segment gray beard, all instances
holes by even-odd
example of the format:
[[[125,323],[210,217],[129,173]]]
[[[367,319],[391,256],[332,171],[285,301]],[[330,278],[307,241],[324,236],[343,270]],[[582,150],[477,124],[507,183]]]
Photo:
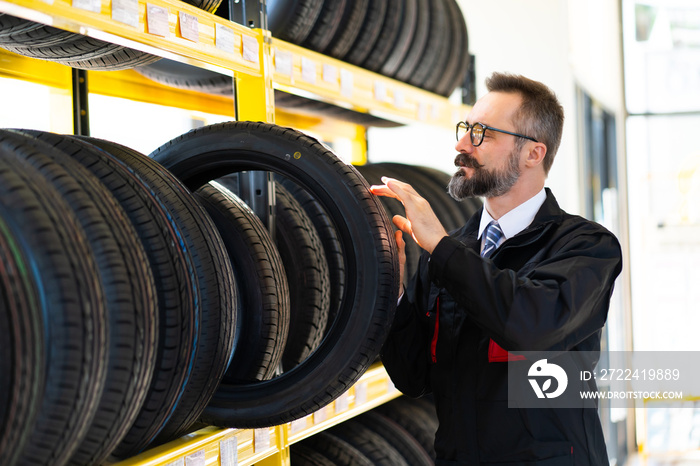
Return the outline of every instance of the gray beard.
[[[449,193],[455,200],[460,201],[469,197],[477,197],[482,196],[487,198],[498,197],[508,192],[518,179],[521,173],[519,166],[518,154],[514,151],[509,158],[508,164],[503,170],[495,171],[486,169],[470,156],[466,154],[458,154],[455,160],[455,166],[463,165],[475,169],[471,178],[467,178],[460,167],[451,178],[447,188]]]

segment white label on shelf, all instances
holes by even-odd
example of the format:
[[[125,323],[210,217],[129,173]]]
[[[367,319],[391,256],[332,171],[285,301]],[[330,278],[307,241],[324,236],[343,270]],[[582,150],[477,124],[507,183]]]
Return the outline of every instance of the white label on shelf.
[[[198,42],[199,38],[198,27],[198,19],[196,16],[188,14],[184,12],[180,11],[179,16],[180,32],[182,37],[186,39],[194,42]]]
[[[205,450],[201,449],[185,457],[185,466],[206,466],[205,457]]]
[[[368,387],[366,382],[361,382],[354,385],[355,395],[355,406],[359,406],[367,402],[367,392]]]
[[[341,69],[340,73],[341,95],[348,97],[352,97],[354,84],[354,80],[353,73],[346,69]]]
[[[394,92],[394,106],[399,109],[401,109],[405,107],[405,96],[403,91],[397,88]]]
[[[77,8],[98,13],[102,12],[101,11],[101,0],[72,0],[72,6]]]
[[[334,84],[338,84],[338,71],[337,67],[329,64],[323,64],[323,68],[322,72],[323,76],[323,80],[328,83]]]
[[[237,441],[237,437],[234,436],[227,439],[223,440],[219,443],[220,457],[220,466],[238,466],[238,458]]]
[[[147,17],[148,33],[164,37],[169,37],[169,25],[168,10],[166,8],[151,4],[147,4]]]
[[[233,29],[221,24],[217,23],[215,25],[215,46],[216,48],[229,53],[234,53],[235,36]]]
[[[291,77],[293,69],[292,66],[292,54],[287,52],[281,51],[276,49],[274,54],[275,70],[280,73]]]
[[[431,104],[431,117],[433,120],[437,120],[438,119],[440,115],[438,106],[435,104]]]
[[[166,464],[166,466],[185,466],[185,462],[184,458],[180,458],[177,460]]]
[[[374,84],[374,98],[379,101],[384,103],[387,99],[387,93],[386,84],[382,81],[375,81]]]
[[[315,84],[316,82],[316,63],[312,60],[302,56],[301,61],[301,71],[302,79],[310,83]]]
[[[423,102],[419,102],[418,105],[417,113],[417,117],[419,121],[425,121],[427,117],[427,107],[425,103]]]
[[[258,453],[269,448],[270,448],[270,432],[269,428],[254,429],[254,449],[255,453]]]
[[[346,391],[338,397],[335,401],[335,413],[338,414],[348,409],[349,407],[349,393]]]
[[[326,408],[325,406],[313,413],[313,415],[314,423],[317,424],[322,422],[328,419],[328,413]]]
[[[131,26],[134,27],[138,27],[139,23],[138,4],[138,0],[112,0],[112,19]]]
[[[291,434],[295,434],[300,432],[306,429],[307,424],[307,420],[309,416],[305,416],[304,418],[298,419],[295,420],[290,423],[290,432]]]
[[[387,380],[387,393],[391,394],[397,391],[398,390],[393,382],[389,377]]]
[[[259,63],[259,47],[257,39],[249,36],[243,35],[242,37],[243,59],[255,63]]]

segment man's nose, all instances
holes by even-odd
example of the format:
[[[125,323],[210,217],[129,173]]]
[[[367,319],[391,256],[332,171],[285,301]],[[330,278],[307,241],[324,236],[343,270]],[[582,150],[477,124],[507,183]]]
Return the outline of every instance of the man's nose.
[[[462,152],[471,153],[474,147],[471,141],[470,133],[467,133],[460,139],[456,142],[455,148],[458,152]]]

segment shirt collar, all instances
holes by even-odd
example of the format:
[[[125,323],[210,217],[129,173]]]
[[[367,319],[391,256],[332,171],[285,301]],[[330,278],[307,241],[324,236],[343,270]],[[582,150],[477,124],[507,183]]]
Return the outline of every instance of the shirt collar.
[[[498,219],[498,223],[504,235],[504,240],[513,237],[526,228],[531,224],[546,198],[546,193],[544,188],[531,198],[508,212]],[[477,238],[480,239],[484,230],[493,219],[484,206],[482,212]]]

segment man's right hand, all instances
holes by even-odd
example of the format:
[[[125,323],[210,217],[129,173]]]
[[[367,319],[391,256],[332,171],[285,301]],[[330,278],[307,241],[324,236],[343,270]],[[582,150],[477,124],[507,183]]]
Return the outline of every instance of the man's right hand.
[[[369,190],[376,195],[390,197],[397,199],[403,204],[407,217],[394,216],[393,223],[402,231],[412,236],[419,246],[430,253],[443,237],[447,236],[447,233],[427,201],[417,193],[411,185],[388,177],[382,177],[383,185],[372,185]]]

